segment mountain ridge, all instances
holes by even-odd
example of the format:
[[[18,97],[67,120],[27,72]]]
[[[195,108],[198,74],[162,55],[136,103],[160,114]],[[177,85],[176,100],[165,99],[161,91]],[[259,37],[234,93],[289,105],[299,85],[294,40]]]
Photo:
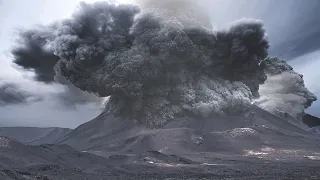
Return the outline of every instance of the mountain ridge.
[[[12,138],[17,140],[25,144],[35,145],[46,144],[53,144],[55,143],[64,136],[72,131],[72,129],[65,128],[51,127],[46,128],[34,127],[0,127],[0,136],[4,136]]]

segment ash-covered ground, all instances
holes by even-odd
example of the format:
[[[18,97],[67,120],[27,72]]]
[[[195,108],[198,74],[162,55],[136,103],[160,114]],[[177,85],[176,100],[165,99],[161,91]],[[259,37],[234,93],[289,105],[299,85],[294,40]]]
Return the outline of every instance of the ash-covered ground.
[[[304,110],[312,105],[317,99],[304,85],[303,76],[295,71],[284,60],[268,57],[269,41],[262,21],[242,18],[223,30],[212,27],[210,19],[193,0],[160,1],[148,0],[139,0],[136,5],[118,5],[111,2],[99,2],[92,4],[82,3],[72,17],[44,26],[21,32],[18,46],[12,50],[16,65],[35,72],[35,80],[46,83],[59,83],[65,85],[69,92],[81,96],[82,100],[98,101],[108,98],[103,111],[97,118],[80,126],[61,138],[55,140],[55,145],[44,145],[36,146],[24,145],[7,138],[2,138],[0,142],[1,176],[6,179],[160,179],[320,179],[320,141],[301,120],[305,115]],[[45,137],[41,142],[47,142]]]
[[[250,112],[231,116],[217,116],[205,119],[183,118],[174,120],[162,128],[152,129],[134,124],[132,120],[118,119],[105,112],[95,119],[79,127],[60,140],[59,145],[44,145],[36,146],[24,145],[13,140],[1,137],[0,154],[1,162],[0,167],[1,171],[0,175],[1,179],[94,179],[219,179],[319,179],[320,175],[319,167],[320,161],[320,140],[310,133],[292,124],[287,120],[278,117],[253,105]]]

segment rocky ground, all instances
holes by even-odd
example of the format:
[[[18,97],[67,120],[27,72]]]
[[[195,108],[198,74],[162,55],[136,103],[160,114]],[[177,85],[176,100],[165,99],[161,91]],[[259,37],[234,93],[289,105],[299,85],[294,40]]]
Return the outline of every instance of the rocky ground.
[[[266,179],[290,179],[294,180],[299,179],[312,179],[316,180],[320,178],[319,165],[319,161],[308,158],[294,159],[292,155],[290,160],[269,160],[257,157],[255,154],[251,154],[250,157],[243,157],[220,155],[216,154],[217,157],[211,157],[206,160],[212,163],[203,163],[192,161],[188,159],[175,156],[170,156],[157,152],[149,152],[132,157],[118,155],[114,155],[104,159],[97,156],[82,153],[68,154],[68,158],[62,154],[57,155],[57,159],[61,159],[61,162],[53,161],[40,162],[32,157],[27,158],[34,160],[33,164],[20,166],[4,165],[0,165],[0,179],[4,180],[21,179],[25,179],[60,180],[87,180],[85,179],[100,180],[108,179],[115,180],[139,180],[148,179],[159,180],[164,179],[168,180],[201,179]],[[208,155],[203,154],[200,156],[208,157]]]

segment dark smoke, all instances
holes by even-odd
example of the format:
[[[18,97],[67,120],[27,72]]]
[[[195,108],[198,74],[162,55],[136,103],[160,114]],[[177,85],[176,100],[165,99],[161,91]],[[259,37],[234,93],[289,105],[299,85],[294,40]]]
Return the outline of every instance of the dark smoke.
[[[83,91],[73,86],[70,82],[60,75],[56,75],[54,68],[55,64],[61,59],[53,53],[52,47],[50,47],[48,43],[54,40],[55,36],[55,31],[58,27],[57,23],[49,26],[40,26],[36,28],[29,30],[20,32],[20,35],[17,43],[18,45],[12,52],[14,59],[14,63],[23,68],[24,69],[32,71],[35,73],[35,80],[41,82],[48,84],[53,83],[58,83],[64,85],[65,91],[53,95],[59,99],[68,106],[73,106],[78,104],[95,103],[101,103],[102,100],[95,95]]]
[[[138,6],[128,5],[117,5],[107,2],[99,2],[92,4],[82,3],[80,8],[72,17],[56,25],[46,38],[37,45],[43,47],[48,47],[52,53],[49,57],[60,57],[54,68],[57,75],[62,75],[74,85],[82,90],[97,94],[103,97],[111,96],[106,108],[112,114],[131,118],[152,127],[160,126],[172,118],[189,114],[199,117],[206,117],[212,114],[232,113],[245,110],[250,104],[252,99],[259,96],[259,85],[264,83],[267,78],[260,63],[268,54],[268,44],[262,22],[254,20],[242,20],[234,23],[229,29],[217,32],[213,31],[207,20],[188,7],[197,7],[190,4],[172,9],[178,1],[165,1],[165,3],[155,4],[150,8],[145,4],[141,14]],[[35,59],[41,59],[40,55]],[[201,12],[198,8],[197,12]]]
[[[35,77],[36,80],[41,82],[50,83],[54,81],[55,72],[53,68],[55,64],[59,61],[59,57],[55,56],[49,48],[50,47],[46,47],[47,42],[54,39],[54,34],[53,36],[54,28],[52,27],[38,27],[38,28],[26,31],[22,31],[20,34],[20,38],[18,41],[19,46],[12,51],[14,58],[14,63],[20,66],[25,69],[34,71],[36,76]]]
[[[23,90],[17,85],[0,80],[0,106],[12,105],[16,104],[20,104],[30,102],[38,101],[42,99],[41,97],[38,97],[27,92]]]

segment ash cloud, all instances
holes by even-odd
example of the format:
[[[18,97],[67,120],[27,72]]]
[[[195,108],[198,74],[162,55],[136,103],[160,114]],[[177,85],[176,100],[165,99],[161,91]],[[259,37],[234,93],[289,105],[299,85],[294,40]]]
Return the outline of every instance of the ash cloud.
[[[11,51],[14,57],[14,63],[23,68],[27,70],[31,70],[35,72],[35,80],[46,83],[50,83],[54,81],[55,72],[53,68],[55,64],[59,61],[59,57],[55,56],[52,52],[47,46],[47,42],[54,39],[54,27],[48,26],[50,27],[40,26],[40,27],[30,30],[20,32],[18,41],[17,42],[18,46]]]
[[[247,109],[253,99],[259,97],[259,86],[264,83],[267,77],[260,62],[267,57],[269,47],[264,27],[261,21],[245,19],[235,22],[227,29],[219,31],[213,31],[210,24],[202,14],[193,12],[202,12],[189,1],[161,1],[150,6],[150,1],[143,1],[142,10],[136,5],[117,5],[107,2],[97,2],[93,4],[82,3],[79,8],[71,18],[58,23],[53,28],[41,46],[48,48],[51,55],[59,58],[54,67],[56,76],[63,76],[77,88],[104,97],[110,96],[105,110],[116,116],[128,117],[151,127],[157,127],[178,116],[192,115],[200,118],[209,116],[213,114],[220,114],[241,112]],[[178,8],[173,11],[174,7]]]
[[[284,118],[289,115],[301,121],[304,115],[304,110],[312,105],[313,102],[317,100],[317,97],[306,88],[304,82],[302,75],[294,71],[292,67],[285,62],[285,61],[278,58],[269,58],[262,62],[262,66],[265,66],[264,70],[268,77],[268,78],[264,84],[260,86],[260,90],[261,98],[257,99],[255,103],[262,108],[279,116]]]
[[[142,12],[147,12],[155,14],[157,11],[159,16],[160,13],[163,19],[164,18],[168,18],[168,19],[173,16],[178,17],[180,17],[180,21],[189,22],[189,24],[195,26],[193,25],[204,26],[211,29],[212,27],[211,19],[207,13],[197,4],[196,0],[164,0],[160,1],[154,0],[135,0],[134,2],[138,4],[141,9]],[[188,25],[185,22],[184,26]],[[191,21],[193,23],[191,24],[190,23]]]
[[[28,92],[21,89],[18,85],[0,80],[0,106],[4,106],[17,104],[21,104],[25,103],[38,101],[42,100],[42,97],[34,95]]]
[[[14,63],[19,67],[24,70],[33,71],[35,75],[34,79],[39,82],[47,84],[51,84],[56,83],[63,85],[64,92],[55,93],[53,96],[58,99],[66,105],[72,107],[80,104],[95,103],[99,104],[102,100],[95,95],[87,92],[82,91],[74,86],[68,81],[60,75],[55,73],[54,68],[55,64],[61,59],[53,53],[52,49],[48,43],[54,40],[55,36],[55,31],[58,27],[58,24],[53,24],[48,26],[39,26],[33,29],[23,31],[23,30],[20,31],[19,38],[17,42],[17,46],[12,50],[12,52],[14,59]]]

